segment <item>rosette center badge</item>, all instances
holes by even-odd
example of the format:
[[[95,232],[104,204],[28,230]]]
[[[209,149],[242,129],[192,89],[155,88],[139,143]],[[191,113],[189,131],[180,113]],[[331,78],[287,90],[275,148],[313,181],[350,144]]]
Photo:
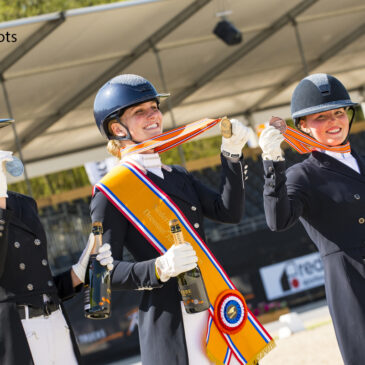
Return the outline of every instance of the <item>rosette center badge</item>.
[[[214,319],[216,324],[222,331],[226,333],[231,334],[238,332],[244,325],[247,318],[247,306],[243,297],[237,290],[226,290],[218,296],[216,301],[214,313],[215,313]]]

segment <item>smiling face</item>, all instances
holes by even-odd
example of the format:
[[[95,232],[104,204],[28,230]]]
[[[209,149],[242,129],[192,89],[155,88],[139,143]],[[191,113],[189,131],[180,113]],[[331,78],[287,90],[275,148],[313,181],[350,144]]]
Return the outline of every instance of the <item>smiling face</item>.
[[[151,138],[162,133],[162,114],[159,109],[156,101],[152,100],[136,105],[130,107],[125,110],[121,117],[121,121],[128,129],[133,140],[137,142],[141,142]],[[124,127],[118,123],[113,123],[110,127],[114,135],[121,136],[125,136],[126,132]]]
[[[341,144],[347,137],[349,130],[349,120],[346,112],[344,108],[340,108],[309,115],[300,120],[300,129],[307,133],[321,143],[331,146],[336,146]]]

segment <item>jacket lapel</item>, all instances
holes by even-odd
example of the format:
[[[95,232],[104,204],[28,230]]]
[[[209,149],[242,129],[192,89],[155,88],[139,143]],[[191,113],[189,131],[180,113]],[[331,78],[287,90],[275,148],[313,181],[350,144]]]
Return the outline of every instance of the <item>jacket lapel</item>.
[[[20,219],[15,216],[13,216],[11,220],[10,224],[12,224],[19,227],[20,228],[34,235],[36,235],[34,231],[28,226],[21,221]]]
[[[163,170],[164,178],[163,180],[154,174],[149,172],[147,174],[148,178],[161,188],[167,195],[176,197],[189,203],[192,204],[196,203],[194,197],[190,192],[189,186],[185,181],[185,176],[182,176],[182,174],[176,171],[173,173]]]
[[[324,153],[314,151],[310,157],[315,160],[321,167],[332,171],[349,177],[360,181],[365,183],[365,164],[364,159],[360,157],[353,151],[351,152],[357,161],[360,169],[360,174],[351,168],[341,162],[330,156]]]
[[[352,154],[355,158],[358,164],[360,171],[361,175],[365,176],[365,156],[358,155],[355,151],[351,151]]]
[[[29,223],[33,223],[32,222],[28,222],[27,218],[22,216],[22,210],[20,206],[19,205],[19,199],[16,199],[14,195],[13,196],[11,192],[8,192],[8,196],[6,204],[8,209],[13,211],[14,213],[12,216],[10,223],[34,235],[35,235],[35,233],[33,229],[31,229]],[[27,222],[28,224],[24,223]]]

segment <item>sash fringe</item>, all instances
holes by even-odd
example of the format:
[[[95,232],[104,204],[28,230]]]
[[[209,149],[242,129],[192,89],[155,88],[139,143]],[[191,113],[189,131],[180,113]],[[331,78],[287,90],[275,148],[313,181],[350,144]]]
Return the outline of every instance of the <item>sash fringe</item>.
[[[273,349],[277,346],[276,345],[275,341],[272,341],[269,343],[261,350],[255,355],[253,359],[248,362],[247,361],[247,365],[256,365],[258,362],[260,360],[265,356]]]

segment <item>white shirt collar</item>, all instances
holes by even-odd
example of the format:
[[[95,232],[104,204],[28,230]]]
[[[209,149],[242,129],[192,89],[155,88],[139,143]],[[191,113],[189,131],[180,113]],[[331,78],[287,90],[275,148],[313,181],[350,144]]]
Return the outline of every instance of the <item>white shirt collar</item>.
[[[325,150],[326,151],[321,151],[328,155],[332,157],[351,168],[357,172],[360,173],[360,170],[358,164],[356,160],[350,152],[342,153]]]
[[[154,153],[150,154],[133,154],[121,159],[121,162],[131,161],[139,166],[146,174],[146,171],[153,173],[163,179],[164,178],[162,168],[170,173],[173,170],[169,166],[162,164],[160,157],[158,153]]]

